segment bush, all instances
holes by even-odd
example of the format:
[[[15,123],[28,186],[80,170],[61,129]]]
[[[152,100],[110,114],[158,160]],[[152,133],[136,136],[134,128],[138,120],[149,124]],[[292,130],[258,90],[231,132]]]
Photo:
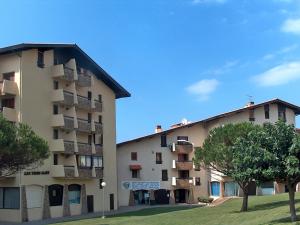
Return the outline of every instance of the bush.
[[[198,201],[202,203],[212,203],[214,199],[209,197],[201,196],[202,197],[198,197]]]

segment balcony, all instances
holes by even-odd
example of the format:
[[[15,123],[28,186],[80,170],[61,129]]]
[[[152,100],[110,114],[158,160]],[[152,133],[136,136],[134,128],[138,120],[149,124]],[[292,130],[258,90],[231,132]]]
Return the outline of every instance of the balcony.
[[[89,179],[95,177],[93,176],[93,172],[92,168],[78,168],[79,179],[80,178],[85,178]]]
[[[59,103],[66,106],[73,106],[74,104],[74,94],[71,92],[66,91],[62,89],[57,89],[59,90],[54,90],[52,96],[52,101],[55,103]]]
[[[65,81],[72,82],[73,82],[75,78],[74,71],[73,69],[66,66],[62,64],[58,64],[60,65],[54,65],[52,69],[52,72],[53,78],[58,78]]]
[[[13,122],[17,122],[18,120],[17,116],[17,112],[16,109],[13,108],[3,107],[0,109],[0,113],[2,113],[3,117],[9,121]]]
[[[55,178],[75,178],[75,166],[71,166],[57,165],[52,165],[50,169],[50,175]]]
[[[96,144],[95,147],[95,155],[99,156],[103,156],[103,146],[99,144]]]
[[[178,178],[172,177],[172,185],[175,186],[177,187],[175,188],[186,189],[190,188],[193,184],[193,178]]]
[[[82,87],[90,87],[91,85],[91,76],[86,73],[84,73],[78,72],[78,79],[77,84]]]
[[[55,114],[57,115],[53,115],[52,120],[52,127],[60,128],[69,131],[74,130],[75,126],[74,125],[74,118],[72,117],[65,116],[62,114]]]
[[[14,81],[8,80],[4,80],[0,82],[0,95],[4,96],[5,95],[12,96],[16,96],[18,93],[18,87],[16,82]]]
[[[95,133],[98,134],[102,134],[103,132],[103,128],[102,123],[94,122],[95,126]]]
[[[92,153],[92,145],[87,143],[83,143],[77,142],[78,149],[78,153],[82,155],[91,155]]]
[[[171,151],[176,153],[179,154],[187,154],[192,153],[194,148],[192,143],[186,142],[177,142],[177,144],[175,143],[173,143],[171,147]]]
[[[96,178],[100,179],[104,177],[103,170],[103,168],[96,167],[95,170]]]
[[[75,146],[74,141],[68,141],[61,139],[54,139],[50,145],[50,148],[52,152],[56,152],[63,153],[67,155],[70,155],[75,153]]]
[[[91,111],[92,107],[92,103],[91,100],[86,97],[78,95],[77,96],[78,101],[77,108],[89,111]]]
[[[99,100],[94,100],[95,105],[94,103],[95,107],[94,111],[98,112],[102,112],[102,102],[98,101]]]
[[[191,161],[176,161],[175,164],[175,168],[178,170],[192,170],[193,168],[193,162]]]
[[[77,131],[82,132],[91,133],[92,129],[91,128],[91,122],[88,122],[90,121],[83,119],[79,119],[78,117],[77,122],[78,120],[78,126]]]

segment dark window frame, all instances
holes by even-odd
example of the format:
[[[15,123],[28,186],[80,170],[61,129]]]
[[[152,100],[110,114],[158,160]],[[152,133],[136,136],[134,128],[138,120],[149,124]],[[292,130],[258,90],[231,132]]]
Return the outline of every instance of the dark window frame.
[[[195,186],[200,186],[201,185],[201,181],[200,177],[196,177],[195,180]]]
[[[156,152],[155,158],[156,164],[162,164],[162,153],[160,152]]]
[[[162,181],[168,181],[168,170],[167,169],[163,169],[162,172]]]
[[[6,207],[5,204],[5,198],[6,194],[5,193],[7,189],[14,189],[18,190],[18,195],[19,195],[18,199],[20,199],[20,188],[18,187],[0,187],[1,190],[2,188],[2,203],[0,205],[0,209],[6,209],[15,210],[19,210],[20,208],[20,201],[18,202],[18,206],[16,208]]]
[[[139,178],[140,177],[139,174],[139,170],[131,170],[132,179],[133,178]]]
[[[167,147],[167,136],[164,132],[162,135],[161,133],[161,147]]]
[[[61,206],[63,202],[63,186],[58,184],[55,184],[48,186],[49,202],[49,206]],[[54,192],[55,190],[55,195],[57,196],[54,196]]]
[[[44,51],[38,50],[37,61],[37,66],[41,68],[44,68],[45,64],[44,63]]]
[[[131,160],[133,161],[137,161],[138,159],[137,152],[131,152]]]
[[[264,109],[265,119],[270,119],[270,108],[269,104],[265,105],[264,104]]]

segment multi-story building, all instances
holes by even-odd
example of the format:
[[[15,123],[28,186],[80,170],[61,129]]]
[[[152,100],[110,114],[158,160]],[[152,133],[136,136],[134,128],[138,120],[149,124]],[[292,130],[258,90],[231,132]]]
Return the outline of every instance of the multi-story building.
[[[154,134],[149,135],[132,140],[126,141],[117,145],[118,184],[119,206],[129,205],[155,203],[162,204],[183,203],[192,203],[196,202],[198,197],[205,196],[211,196],[215,197],[224,196],[238,196],[242,194],[237,185],[229,178],[215,171],[211,171],[201,168],[196,168],[193,164],[194,151],[195,147],[202,145],[210,130],[224,124],[250,121],[256,124],[262,124],[266,122],[274,123],[279,119],[283,119],[289,124],[295,124],[295,116],[300,114],[300,107],[278,99],[257,104],[251,103],[242,108],[199,121],[191,123],[186,122],[177,124],[166,130],[162,130],[161,126],[157,126]],[[257,188],[254,181],[250,188],[250,194],[271,194],[285,191],[285,186],[276,182],[266,183]]]
[[[30,125],[37,134],[48,141],[50,148],[50,156],[41,167],[22,171],[10,177],[1,177],[0,184],[0,220],[17,221],[26,221],[82,214],[89,212],[105,210],[113,210],[117,208],[116,138],[115,99],[131,96],[130,94],[75,44],[21,44],[0,49],[0,105],[3,116],[13,123],[24,123]],[[105,188],[98,186],[104,180],[107,184]]]

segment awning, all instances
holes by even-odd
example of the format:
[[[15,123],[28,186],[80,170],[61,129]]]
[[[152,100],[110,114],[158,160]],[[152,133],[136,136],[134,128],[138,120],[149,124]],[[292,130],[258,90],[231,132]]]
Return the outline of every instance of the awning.
[[[130,170],[141,170],[142,169],[141,165],[130,165],[129,168],[130,166]]]

